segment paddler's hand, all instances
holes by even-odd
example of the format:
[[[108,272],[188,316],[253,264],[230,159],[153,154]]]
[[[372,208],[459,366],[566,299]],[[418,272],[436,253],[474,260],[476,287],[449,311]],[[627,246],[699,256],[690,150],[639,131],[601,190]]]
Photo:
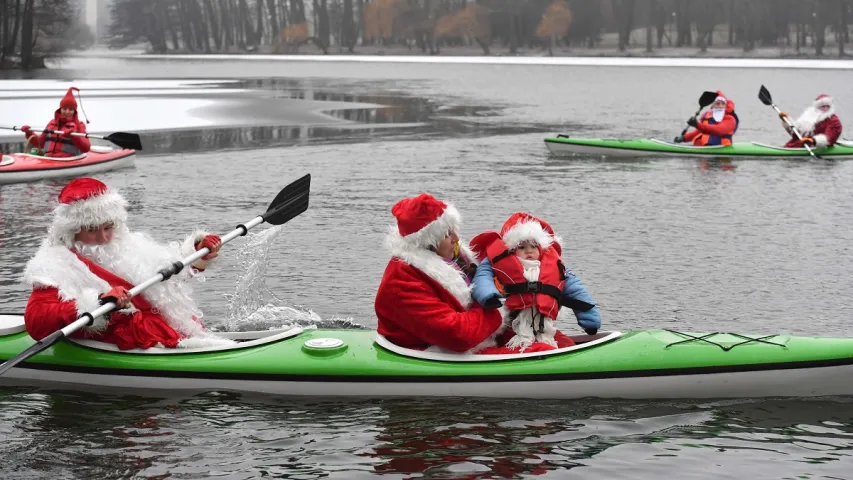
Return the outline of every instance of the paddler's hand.
[[[217,257],[221,246],[221,239],[218,235],[210,234],[205,236],[198,242],[194,245],[197,251],[205,248],[209,249],[210,253],[193,263],[193,267],[200,271],[204,271],[210,261]]]
[[[813,137],[803,137],[802,140],[803,145],[807,145],[811,147],[815,147],[816,143]]]
[[[72,135],[73,130],[67,129],[66,130],[62,130],[58,131],[58,132],[60,136],[61,137],[65,139],[70,139]]]
[[[676,136],[673,140],[673,143],[683,143],[685,140],[683,136],[679,135],[680,136]]]
[[[779,114],[779,118],[784,122],[786,122],[786,119],[790,119],[790,117],[787,113],[783,112],[780,112]]]
[[[119,310],[128,308],[132,306],[129,290],[123,287],[119,286],[118,287],[114,287],[105,293],[99,296],[99,303],[103,305],[111,302],[117,305],[117,309]]]
[[[695,116],[689,118],[686,123],[690,126],[695,128],[698,124],[698,121],[696,117]]]
[[[493,295],[486,300],[483,306],[483,310],[491,310],[501,308],[502,304],[498,295]]]
[[[598,330],[597,328],[584,328],[585,333],[587,333],[587,335],[593,336],[597,334]]]

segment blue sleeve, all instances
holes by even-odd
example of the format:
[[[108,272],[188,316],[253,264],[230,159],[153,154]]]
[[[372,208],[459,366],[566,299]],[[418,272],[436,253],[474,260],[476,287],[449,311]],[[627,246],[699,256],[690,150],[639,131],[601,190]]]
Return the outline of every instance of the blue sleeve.
[[[564,286],[563,293],[568,298],[585,302],[594,305],[594,302],[591,296],[583,285],[579,278],[567,270],[566,273],[567,278]],[[573,309],[579,325],[584,328],[593,328],[598,329],[601,325],[600,314],[597,306],[589,310],[583,311],[577,309]]]
[[[500,294],[494,282],[494,274],[488,258],[485,258],[478,266],[475,274],[472,280],[472,297],[483,307],[487,300],[493,297],[500,297]]]

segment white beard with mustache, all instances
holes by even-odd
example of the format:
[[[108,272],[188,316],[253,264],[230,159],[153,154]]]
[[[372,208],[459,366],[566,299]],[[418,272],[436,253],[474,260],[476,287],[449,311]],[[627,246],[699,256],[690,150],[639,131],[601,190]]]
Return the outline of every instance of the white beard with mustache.
[[[831,108],[825,112],[813,107],[810,107],[805,109],[801,115],[794,121],[794,125],[801,135],[807,136],[813,133],[817,124],[830,117],[834,114],[834,109]]]
[[[78,242],[72,247],[84,257],[135,285],[139,284],[156,275],[157,271],[173,262],[181,260],[180,248],[177,244],[161,245],[145,233],[128,231],[126,227],[116,229],[112,241],[103,245],[91,245]],[[203,314],[192,298],[192,287],[188,281],[192,276],[189,266],[180,273],[165,281],[152,285],[141,294],[152,306],[154,312],[162,315],[169,325],[184,337],[204,337],[210,335],[203,327],[193,320],[193,316],[201,320]]]
[[[712,114],[712,118],[718,123],[722,121],[725,115],[725,108],[717,108],[711,110]]]

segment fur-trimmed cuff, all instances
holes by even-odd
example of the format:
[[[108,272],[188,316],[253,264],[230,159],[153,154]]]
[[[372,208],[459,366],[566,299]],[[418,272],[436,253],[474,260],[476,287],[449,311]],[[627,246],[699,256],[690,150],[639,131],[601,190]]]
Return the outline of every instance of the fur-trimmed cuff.
[[[94,289],[84,289],[80,298],[75,301],[78,317],[84,313],[90,313],[100,307],[99,298],[98,298],[101,293]],[[93,333],[99,333],[106,329],[109,320],[107,315],[103,315],[95,318],[93,324],[85,327],[86,330]]]
[[[194,232],[187,236],[180,246],[180,252],[182,257],[186,257],[196,252],[195,244],[201,241],[201,240],[210,233],[202,230],[195,230]]]
[[[826,135],[824,134],[818,134],[813,137],[813,138],[815,142],[815,147],[818,148],[826,148],[828,145],[828,139]]]

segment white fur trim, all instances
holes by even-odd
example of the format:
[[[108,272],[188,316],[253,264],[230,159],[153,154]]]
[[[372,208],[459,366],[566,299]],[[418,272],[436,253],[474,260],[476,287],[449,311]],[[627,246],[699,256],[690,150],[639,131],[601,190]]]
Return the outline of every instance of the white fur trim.
[[[534,323],[537,328],[540,316],[537,312],[534,318],[534,309],[530,308],[526,308],[520,312],[516,318],[512,321],[512,328],[516,335],[511,338],[507,343],[506,348],[519,349],[521,353],[535,342],[545,343],[554,347],[558,347],[555,337],[557,331],[556,326],[556,322],[547,317],[544,318],[544,329],[543,333],[538,333],[534,328]]]
[[[537,244],[540,248],[544,250],[551,246],[555,241],[559,244],[559,239],[546,232],[540,223],[533,220],[520,222],[512,227],[502,236],[503,240],[509,249],[515,248],[524,241],[531,241]]]
[[[400,237],[396,227],[392,227],[386,239],[386,245],[392,256],[416,268],[437,282],[455,297],[466,310],[472,304],[471,288],[464,279],[464,273],[448,263],[440,256],[424,247],[418,246],[409,241],[407,237]]]
[[[834,98],[830,96],[826,96],[826,97],[820,99],[813,102],[813,107],[817,108],[818,107],[825,105],[827,105],[834,108]]]
[[[420,230],[403,237],[398,234],[399,237],[412,246],[425,248],[437,245],[440,241],[444,239],[449,231],[454,231],[458,230],[461,220],[461,216],[457,209],[451,204],[448,204],[441,216],[428,224]],[[399,232],[396,228],[395,231]]]
[[[822,134],[818,134],[813,137],[813,138],[815,142],[815,147],[819,149],[824,148],[828,146],[828,139],[826,135]]]
[[[66,247],[71,247],[74,241],[74,237],[82,227],[100,225],[112,221],[117,227],[125,224],[127,219],[127,201],[116,192],[108,190],[95,197],[68,204],[60,204],[54,210],[54,218],[48,233],[48,241],[53,245],[62,245]]]
[[[199,229],[197,229],[187,236],[180,246],[180,250],[182,257],[186,257],[196,252],[195,244],[203,239],[203,238],[210,233]]]

